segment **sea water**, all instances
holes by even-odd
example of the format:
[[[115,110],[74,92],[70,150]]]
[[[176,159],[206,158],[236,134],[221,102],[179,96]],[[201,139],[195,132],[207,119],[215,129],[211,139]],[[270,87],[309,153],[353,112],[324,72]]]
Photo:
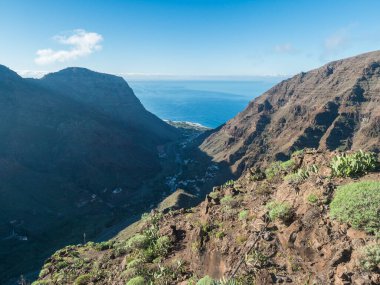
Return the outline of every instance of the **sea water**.
[[[260,81],[223,81],[219,80],[209,81],[202,80],[174,81],[128,81],[131,87],[146,109],[153,113],[162,119],[177,121],[184,121],[197,123],[210,128],[215,128],[232,118],[246,107],[250,101],[269,89],[282,79],[277,78]]]

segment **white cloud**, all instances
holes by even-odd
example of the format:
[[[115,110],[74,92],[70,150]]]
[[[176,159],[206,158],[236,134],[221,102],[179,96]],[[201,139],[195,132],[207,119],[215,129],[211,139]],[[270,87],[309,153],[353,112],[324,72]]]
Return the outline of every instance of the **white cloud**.
[[[284,44],[277,45],[274,47],[274,51],[278,53],[295,53],[297,51],[292,44],[288,43],[286,43]]]
[[[339,31],[339,32],[325,39],[324,47],[327,52],[336,52],[340,50],[345,47],[348,41],[347,31]]]
[[[40,78],[49,73],[49,71],[37,70],[16,70],[16,71],[21,77],[28,78]]]
[[[35,62],[40,65],[44,65],[53,63],[58,62],[64,62],[70,60],[74,60],[80,57],[86,56],[91,54],[96,51],[100,50],[102,48],[100,43],[103,39],[102,35],[94,32],[87,32],[82,29],[77,29],[72,32],[71,35],[57,35],[52,38],[60,44],[69,46],[72,48],[59,50],[54,50],[50,48],[46,49],[41,49],[36,52],[37,57],[35,58]]]
[[[355,25],[350,25],[348,26],[340,29],[326,38],[325,37],[324,44],[324,48],[322,56],[322,58],[331,58],[329,57],[334,56],[338,55],[345,50],[350,46],[352,40],[351,37],[351,31],[354,26]]]

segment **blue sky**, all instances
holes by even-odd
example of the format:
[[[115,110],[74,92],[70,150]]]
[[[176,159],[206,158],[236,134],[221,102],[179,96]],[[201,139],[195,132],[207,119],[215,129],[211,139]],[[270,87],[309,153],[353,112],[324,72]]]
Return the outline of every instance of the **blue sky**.
[[[97,0],[0,0],[0,63],[20,72],[54,71],[70,66],[81,66],[100,71],[130,76],[137,75],[194,77],[192,76],[246,76],[289,75],[315,68],[329,61],[377,49],[380,47],[380,26],[379,21],[380,1],[374,0],[294,1],[202,0],[150,0],[101,1]]]

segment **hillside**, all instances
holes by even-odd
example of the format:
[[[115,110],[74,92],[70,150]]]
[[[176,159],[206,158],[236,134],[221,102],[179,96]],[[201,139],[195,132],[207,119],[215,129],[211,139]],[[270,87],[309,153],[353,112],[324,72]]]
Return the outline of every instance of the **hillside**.
[[[308,72],[304,72],[280,83],[251,102],[248,107],[207,138],[201,145],[202,150],[218,162],[224,161],[231,165],[232,170],[238,174],[248,167],[266,160],[280,159],[285,161],[292,151],[308,147],[332,150],[339,149],[365,149],[375,151],[380,151],[380,50],[358,56],[329,63],[320,68]]]
[[[4,66],[0,66],[0,181],[0,283],[12,276],[16,276],[34,269],[54,250],[66,244],[83,240],[83,233],[87,233],[87,238],[91,238],[126,214],[125,206],[139,193],[143,184],[161,170],[157,146],[173,141],[178,137],[178,131],[144,109],[125,81],[119,77],[97,73],[87,70],[74,68],[48,75],[40,80],[24,79]]]
[[[110,284],[125,285],[156,284],[160,285],[189,284],[238,285],[261,284],[358,284],[365,285],[380,284],[380,250],[377,236],[380,229],[380,177],[378,155],[380,148],[380,79],[380,51],[330,63],[321,68],[300,74],[279,84],[251,102],[245,110],[216,130],[209,130],[199,137],[201,154],[192,148],[187,150],[196,161],[199,156],[209,163],[203,180],[207,181],[208,173],[212,178],[208,183],[231,177],[228,165],[238,178],[215,187],[199,205],[191,208],[193,196],[204,193],[179,190],[168,197],[154,210],[110,240],[99,243],[91,242],[63,248],[47,259],[35,284]],[[188,166],[181,168],[180,174],[188,178],[173,186],[182,186],[193,180],[189,173],[200,168],[195,161]],[[172,176],[174,182],[178,176]]]
[[[165,214],[156,211],[144,216],[140,222],[130,227],[108,242],[69,246],[58,251],[48,259],[40,273],[40,279],[32,285],[47,284],[200,284],[251,284],[264,285],[284,283],[289,284],[380,284],[380,247],[374,234],[380,229],[379,218],[380,208],[380,172],[376,168],[375,156],[363,153],[352,153],[322,152],[309,149],[295,153],[287,163],[273,164],[266,169],[252,168],[236,181],[231,181],[214,189],[199,206],[188,209],[173,210]],[[355,171],[346,164],[339,164],[338,168],[332,167],[336,156],[346,156],[360,165]],[[218,280],[224,279],[224,283],[212,283],[212,278]],[[348,170],[352,170],[351,177],[343,175]]]

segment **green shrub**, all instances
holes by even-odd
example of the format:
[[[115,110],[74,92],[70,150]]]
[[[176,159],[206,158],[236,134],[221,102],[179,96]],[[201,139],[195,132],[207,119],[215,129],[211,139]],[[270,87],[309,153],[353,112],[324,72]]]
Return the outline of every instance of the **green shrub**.
[[[51,280],[36,280],[38,281],[34,281],[31,285],[48,285],[53,284],[53,281]]]
[[[238,284],[237,281],[234,279],[223,278],[220,280],[215,280],[208,276],[205,276],[196,283],[198,285],[236,285]],[[244,283],[239,283],[239,284],[243,284]]]
[[[333,158],[331,162],[332,175],[339,177],[350,177],[359,176],[371,171],[375,170],[377,166],[377,161],[375,153],[366,153],[361,150],[352,154],[345,154],[339,155]]]
[[[279,176],[283,172],[291,172],[295,167],[295,161],[292,159],[289,160],[284,162],[281,162],[277,161],[272,163],[266,168],[265,173],[267,179],[271,180]]]
[[[197,282],[197,285],[215,285],[215,283],[214,279],[210,278],[212,277],[206,276],[202,278]]]
[[[222,231],[219,231],[215,233],[215,237],[219,239],[221,239],[225,236],[227,235]]]
[[[169,237],[167,236],[163,236],[158,238],[155,245],[154,246],[154,252],[155,256],[164,256],[168,253],[169,249],[171,246],[171,242]]]
[[[270,180],[280,175],[282,169],[281,168],[281,163],[277,161],[272,163],[266,168],[265,172],[266,178]]]
[[[248,210],[242,210],[239,214],[239,220],[245,220],[248,216],[249,213]]]
[[[220,201],[222,205],[227,205],[231,204],[232,200],[233,202],[233,197],[231,195],[227,195],[223,197]]]
[[[216,199],[219,197],[219,193],[215,191],[209,193],[209,197],[215,200]]]
[[[49,269],[47,268],[43,268],[39,273],[39,278],[42,278],[48,275],[49,273]]]
[[[285,222],[289,220],[291,216],[292,212],[292,208],[290,204],[286,202],[281,202],[273,201],[269,203],[268,203],[266,207],[269,212],[269,216],[272,221],[279,220]]]
[[[75,283],[74,281],[74,285],[88,285],[86,284],[90,283],[92,276],[89,274],[85,274],[83,275],[82,275],[76,278]]]
[[[109,241],[107,241],[103,242],[97,243],[93,245],[95,249],[99,251],[103,251],[109,249],[111,249],[113,245],[113,243]]]
[[[378,269],[376,268],[380,266],[380,244],[375,244],[371,245],[368,245],[363,248],[362,249],[361,255],[359,258],[359,263],[361,268],[365,271],[372,271]]]
[[[136,258],[138,259],[134,259],[129,262],[128,263],[126,267],[127,269],[136,268],[137,268],[144,264],[144,261],[142,259]]]
[[[148,236],[141,234],[136,234],[128,240],[127,245],[128,248],[135,249],[143,249],[147,247],[148,247],[150,241]]]
[[[313,194],[311,194],[307,197],[307,201],[311,204],[316,204],[318,202],[319,198],[317,195],[312,193]]]
[[[339,186],[330,205],[330,213],[331,217],[343,222],[350,224],[354,229],[362,229],[370,233],[378,231],[380,228],[380,182],[370,181],[363,181]]]
[[[224,185],[224,186],[229,187],[230,186],[234,186],[235,181],[233,180],[228,180]]]
[[[280,164],[280,168],[285,171],[289,171],[293,170],[293,169],[295,166],[295,161],[292,159],[285,161]]]
[[[135,277],[129,280],[126,284],[127,285],[146,285],[146,283],[144,277],[140,276],[136,276],[138,277]]]
[[[297,172],[289,174],[283,178],[290,183],[296,183],[294,184],[300,183],[306,179],[312,174],[310,173],[316,173],[318,172],[318,168],[316,165],[312,165],[305,168],[299,168]]]
[[[291,155],[292,157],[297,156],[303,155],[304,153],[304,149],[302,149],[294,151]]]
[[[245,256],[245,263],[249,265],[253,265],[262,267],[262,266],[266,265],[269,259],[268,256],[264,255],[261,251],[254,249],[254,250]]]

